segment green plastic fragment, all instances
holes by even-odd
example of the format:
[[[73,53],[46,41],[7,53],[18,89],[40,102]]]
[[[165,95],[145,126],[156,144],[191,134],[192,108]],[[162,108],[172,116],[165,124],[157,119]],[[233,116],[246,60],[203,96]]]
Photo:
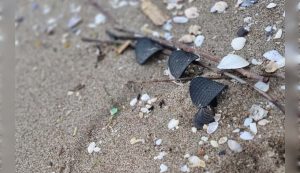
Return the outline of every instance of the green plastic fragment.
[[[117,114],[118,112],[118,108],[113,107],[110,111],[110,114],[113,116]]]

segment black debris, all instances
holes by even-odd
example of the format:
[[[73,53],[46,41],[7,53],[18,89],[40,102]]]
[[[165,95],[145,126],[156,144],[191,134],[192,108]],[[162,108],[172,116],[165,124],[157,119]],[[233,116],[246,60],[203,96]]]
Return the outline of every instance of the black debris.
[[[166,105],[164,100],[161,100],[159,103],[159,107],[161,108]]]
[[[226,155],[226,150],[222,150],[217,154],[221,155],[219,156]]]
[[[249,32],[250,31],[243,27],[240,27],[237,33],[237,36],[240,37],[246,37],[244,36],[248,35]]]
[[[76,92],[84,88],[85,88],[85,84],[80,84],[82,83],[79,84],[72,89],[68,91],[75,92]]]
[[[198,112],[196,113],[194,118],[194,122],[193,122],[195,127],[198,129],[202,129],[202,128],[204,124],[208,124],[215,121],[214,118],[214,112],[207,107],[205,108],[200,108]]]
[[[192,101],[197,107],[202,108],[200,107],[205,107],[211,104],[214,100],[226,87],[226,86],[222,84],[206,78],[201,77],[197,77],[193,79],[190,84],[190,94]]]
[[[170,68],[170,73],[177,79],[179,79],[183,74],[187,67],[194,61],[199,58],[198,56],[192,53],[187,52],[180,50],[176,50],[174,51],[173,51],[169,58],[168,62],[169,70]]]
[[[150,39],[146,38],[140,38],[138,39],[137,40],[137,44],[136,42],[135,49],[136,59],[138,63],[142,65],[143,64],[152,56],[156,53],[162,50],[163,48],[162,46],[155,42]]]

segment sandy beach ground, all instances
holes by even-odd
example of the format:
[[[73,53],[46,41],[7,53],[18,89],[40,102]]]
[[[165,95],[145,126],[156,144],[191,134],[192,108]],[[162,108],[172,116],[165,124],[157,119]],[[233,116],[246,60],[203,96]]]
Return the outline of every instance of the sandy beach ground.
[[[225,172],[254,173],[284,172],[284,115],[276,107],[268,106],[269,102],[254,91],[231,81],[223,79],[217,81],[228,85],[228,89],[219,97],[217,111],[221,116],[218,129],[212,135],[203,130],[193,133],[191,129],[193,125],[192,121],[197,109],[192,103],[189,94],[189,81],[180,86],[173,83],[154,83],[126,85],[129,80],[142,81],[169,78],[163,74],[167,66],[167,57],[163,56],[155,57],[143,66],[136,63],[134,51],[129,49],[119,56],[110,48],[105,49],[105,57],[95,69],[96,51],[92,44],[81,42],[81,37],[108,39],[105,30],[114,26],[109,20],[93,29],[86,26],[92,22],[99,11],[86,1],[75,0],[74,1],[35,1],[39,7],[33,11],[33,1],[18,1],[17,16],[23,16],[24,20],[16,29],[16,150],[17,172],[28,173],[38,172],[49,173],[67,173],[71,172],[86,173],[96,172],[107,173],[115,172],[148,173],[159,172],[161,163],[168,166],[168,172],[180,172],[180,167],[188,163],[185,154],[196,155],[207,163],[205,168],[190,168],[190,172]],[[183,8],[195,6],[199,9],[199,17],[191,20],[186,24],[174,24],[171,32],[176,40],[187,33],[188,27],[193,24],[201,25],[201,31],[205,38],[202,48],[217,56],[222,57],[233,51],[230,42],[236,35],[238,28],[244,24],[244,18],[250,16],[256,22],[252,25],[245,47],[237,53],[249,61],[253,58],[263,61],[267,60],[261,55],[267,51],[274,49],[284,55],[284,38],[267,41],[264,29],[271,24],[276,24],[277,28],[284,28],[284,1],[274,0],[277,5],[273,10],[265,8],[271,1],[261,0],[256,4],[243,10],[234,7],[236,1],[227,1],[229,7],[224,14],[211,14],[210,9],[215,2],[208,0],[197,0],[191,3],[185,2]],[[100,0],[96,1],[120,24],[138,32],[144,24],[148,24],[151,29],[161,31],[161,27],[155,26],[142,12],[139,6],[127,6],[116,9],[112,8],[109,1]],[[253,104],[258,104],[269,112],[266,119],[270,122],[264,126],[258,126],[258,131],[253,140],[245,141],[239,138],[239,134],[231,132],[237,128],[246,129],[243,125],[244,119],[250,115],[248,111]],[[145,93],[157,98],[152,112],[140,118],[138,109],[132,109],[129,103],[132,98]],[[233,153],[225,142],[217,148],[212,147],[209,142],[199,145],[202,136],[208,137],[208,141],[213,140],[217,141],[223,136],[237,141],[244,147],[241,153]],[[70,12],[70,4],[80,5],[82,10],[78,13],[84,21],[78,27],[81,31],[78,36],[67,29],[67,22],[75,14]],[[284,80],[271,77],[269,93],[277,97],[280,102],[284,102],[284,90],[279,89],[284,85]],[[53,35],[49,35],[36,31],[45,26],[50,18],[57,18],[57,26]],[[111,107],[117,107],[119,111],[110,128],[105,128],[110,118]],[[87,148],[91,142],[96,142],[101,152],[89,154]],[[173,118],[179,120],[179,128],[175,130],[168,130],[168,122]],[[263,72],[266,63],[256,66],[250,64],[249,70],[259,73]],[[70,46],[66,48],[61,41],[64,33],[69,33]],[[171,11],[166,10],[165,4],[161,1],[155,1],[156,5],[171,17]],[[85,84],[84,88],[71,95],[67,92],[79,84]],[[133,138],[144,139],[144,143],[131,144],[130,140]],[[161,160],[153,160],[162,151],[168,154]],[[206,159],[198,155],[200,147],[205,151]],[[49,13],[43,15],[43,10],[47,4],[51,9]],[[155,139],[162,139],[162,145],[155,146]],[[163,99],[166,105],[160,108],[159,103]],[[219,155],[219,151],[225,151],[225,155]],[[285,71],[281,68],[277,73]],[[204,74],[210,72],[204,69]]]

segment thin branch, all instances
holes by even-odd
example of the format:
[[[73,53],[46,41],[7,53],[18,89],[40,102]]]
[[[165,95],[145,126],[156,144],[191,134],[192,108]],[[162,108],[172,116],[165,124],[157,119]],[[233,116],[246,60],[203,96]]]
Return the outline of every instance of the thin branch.
[[[165,83],[170,82],[175,82],[188,81],[193,79],[194,78],[196,77],[185,77],[187,78],[173,79],[159,79],[144,81],[128,81],[128,83],[162,83],[167,82]],[[222,76],[206,76],[206,78],[218,80],[219,79],[223,79],[227,77]]]

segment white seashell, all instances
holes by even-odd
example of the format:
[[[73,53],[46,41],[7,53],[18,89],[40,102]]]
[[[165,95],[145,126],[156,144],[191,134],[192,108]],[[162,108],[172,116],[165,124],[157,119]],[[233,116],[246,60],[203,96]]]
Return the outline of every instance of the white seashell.
[[[95,147],[93,151],[96,152],[100,152],[101,148],[97,147]]]
[[[196,47],[201,47],[204,41],[205,37],[201,35],[199,35],[195,38],[194,43]]]
[[[276,7],[278,5],[275,3],[269,3],[267,6],[268,10],[269,9]]]
[[[228,140],[227,144],[228,142],[228,146],[230,149],[231,150],[235,152],[241,152],[243,150],[241,145],[237,142],[234,140]]]
[[[258,121],[258,125],[263,126],[269,123],[269,121],[265,119],[261,119],[263,120]]]
[[[254,106],[253,104],[249,111],[250,113],[250,117],[254,119],[256,121],[258,121],[266,117],[268,113],[268,111],[267,111],[259,106],[259,105],[254,104]]]
[[[264,92],[267,92],[269,89],[269,83],[265,83],[261,81],[259,81],[253,86],[256,88]]]
[[[251,123],[249,127],[251,131],[253,134],[257,134],[257,128],[256,123]]]
[[[168,20],[168,22],[167,20],[163,26],[163,30],[167,31],[171,31],[172,27],[173,27],[172,24],[172,20]]]
[[[234,133],[239,133],[240,132],[240,128],[239,130],[238,128],[232,131]]]
[[[190,172],[190,170],[187,165],[183,165],[180,169],[181,172]]]
[[[194,35],[186,34],[187,35],[183,35],[178,41],[184,43],[191,43],[195,40],[195,36]]]
[[[143,101],[147,101],[151,98],[150,97],[148,94],[144,94],[141,96],[141,100]]]
[[[208,123],[207,133],[210,134],[214,133],[217,129],[219,124],[217,123],[219,122],[213,122],[209,124]]]
[[[195,18],[197,18],[199,15],[197,7],[189,7],[191,8],[187,8],[184,12],[185,16],[190,19]]]
[[[168,169],[168,168],[165,164],[161,164],[160,167],[160,173],[166,172]]]
[[[178,128],[179,120],[173,119],[171,119],[168,124],[168,128],[174,130],[176,128]]]
[[[242,124],[246,127],[250,127],[248,126],[252,123],[253,119],[249,117],[244,120],[244,124]]]
[[[155,145],[158,145],[156,146],[161,145],[162,141],[162,139],[158,139],[155,141]]]
[[[173,21],[174,23],[178,23],[183,24],[188,22],[189,20],[187,17],[183,16],[175,16],[174,18],[173,16]]]
[[[252,140],[254,137],[252,134],[246,131],[240,133],[240,138],[244,140]]]
[[[217,141],[213,140],[211,140],[210,143],[214,148],[218,148],[219,146]]]
[[[154,160],[162,160],[164,156],[168,155],[167,154],[164,150],[163,152],[160,152],[157,157],[156,155],[154,158]]]
[[[233,54],[228,54],[227,56],[223,57],[221,61],[217,67],[217,68],[222,69],[236,69],[245,67],[249,65],[249,62],[245,60],[245,59],[237,55]]]
[[[266,52],[262,55],[265,57],[265,58],[271,61],[278,62],[276,61],[280,61],[285,58],[276,50],[271,50]]]
[[[191,129],[193,133],[196,133],[197,132],[197,128],[193,127],[191,128],[193,129]]]
[[[88,147],[87,149],[89,154],[93,153],[94,150],[96,146],[96,143],[95,142],[91,142]]]
[[[251,60],[251,63],[254,65],[260,65],[264,62],[258,60],[254,58]]]
[[[238,38],[234,38],[231,43],[232,48],[235,50],[240,50],[244,47],[246,42],[246,38],[242,37],[236,37]]]
[[[189,34],[196,35],[197,35],[201,34],[201,30],[200,32],[201,28],[199,25],[191,25],[188,30]]]
[[[221,137],[218,142],[219,144],[223,144],[227,142],[228,138],[226,137]]]
[[[280,39],[282,37],[282,33],[283,33],[282,29],[279,29],[276,33],[274,37],[274,39]]]
[[[150,113],[149,109],[145,107],[143,107],[142,109],[141,107],[141,112],[144,113]]]
[[[94,24],[97,25],[102,24],[106,22],[106,16],[101,13],[100,13],[96,15],[94,20]]]
[[[228,4],[227,3],[223,1],[219,1],[218,3],[217,1],[211,9],[210,12],[213,13],[217,12],[218,13],[224,13],[227,8],[228,8]]]
[[[136,105],[137,101],[138,101],[137,98],[135,98],[130,101],[130,106],[132,106],[132,107]]]
[[[196,156],[192,156],[188,158],[189,164],[189,166],[193,168],[194,167],[204,167],[202,168],[206,167],[206,166],[205,162],[198,157]]]
[[[208,142],[208,137],[204,136],[203,137],[202,135],[201,140],[206,142],[207,140]]]

